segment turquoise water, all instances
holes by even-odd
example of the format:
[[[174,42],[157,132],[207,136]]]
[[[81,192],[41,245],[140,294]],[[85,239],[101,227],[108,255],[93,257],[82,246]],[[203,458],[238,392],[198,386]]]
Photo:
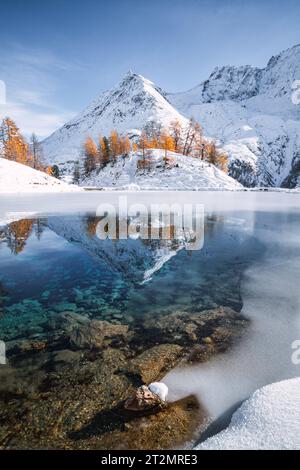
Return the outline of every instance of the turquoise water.
[[[0,239],[0,306],[1,310],[0,325],[1,339],[5,341],[36,336],[47,336],[47,332],[43,327],[49,316],[65,311],[70,311],[93,318],[109,320],[114,323],[137,323],[146,316],[162,315],[178,310],[196,312],[221,305],[230,306],[237,311],[241,310],[240,285],[244,269],[259,256],[263,248],[252,235],[253,214],[233,214],[235,215],[208,214],[205,220],[205,241],[201,251],[188,251],[177,242],[157,240],[151,241],[131,240],[99,240],[95,233],[96,217],[91,214],[43,218],[16,222],[2,229]]]

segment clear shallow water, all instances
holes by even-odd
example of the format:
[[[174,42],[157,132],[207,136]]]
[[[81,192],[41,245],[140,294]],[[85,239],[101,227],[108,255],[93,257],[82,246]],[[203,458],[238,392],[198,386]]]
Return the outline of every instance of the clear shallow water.
[[[244,271],[262,251],[263,247],[251,236],[252,220],[247,214],[224,215],[211,213],[205,220],[205,241],[203,249],[198,251],[187,251],[176,242],[162,241],[121,240],[117,241],[99,240],[95,234],[96,217],[90,214],[35,219],[24,219],[13,223],[2,230],[0,249],[0,277],[3,313],[0,319],[1,336],[4,341],[43,332],[42,325],[49,315],[65,311],[72,311],[94,318],[124,323],[141,321],[145,316],[162,315],[181,309],[196,312],[221,305],[229,306],[238,311],[241,307],[240,284]],[[145,274],[150,271],[152,275],[145,280]]]
[[[13,356],[11,369],[2,375],[1,394],[5,387],[12,389],[15,398],[18,385],[22,383],[21,400],[26,390],[36,403],[34,408],[43,429],[49,429],[40,415],[48,415],[45,401],[37,400],[36,395],[50,390],[55,404],[60,402],[60,386],[51,375],[67,365],[71,375],[61,378],[64,396],[73,380],[72,373],[79,377],[81,370],[88,367],[88,373],[96,377],[96,385],[86,383],[90,395],[92,387],[97,392],[90,405],[95,415],[104,402],[96,402],[97,397],[113,400],[106,390],[102,375],[102,357],[80,356],[77,351],[69,351],[69,344],[57,330],[57,338],[49,320],[60,316],[62,311],[70,311],[84,318],[106,320],[112,324],[133,326],[138,344],[121,342],[122,354],[142,352],[158,343],[171,343],[170,334],[153,339],[153,331],[148,330],[147,319],[157,319],[158,326],[161,319],[175,312],[201,316],[202,310],[228,306],[251,319],[247,334],[235,348],[221,356],[217,356],[205,364],[172,371],[163,379],[169,384],[171,400],[196,394],[212,416],[219,416],[234,404],[248,396],[254,389],[266,383],[299,374],[298,368],[291,363],[291,341],[300,338],[299,294],[300,276],[299,270],[300,222],[299,204],[296,197],[278,211],[273,199],[270,207],[241,204],[239,209],[228,206],[225,211],[219,206],[206,211],[204,247],[199,251],[187,251],[179,242],[129,240],[101,241],[95,235],[96,216],[90,211],[56,215],[43,211],[44,217],[17,221],[0,231],[0,339],[8,344],[8,357],[15,352],[15,343],[34,340],[36,347],[49,339],[48,347],[40,351],[23,349],[22,356]],[[111,367],[112,377],[122,377],[126,392],[127,382],[122,375],[123,365],[117,375],[109,356],[105,363],[105,381],[109,376]],[[18,405],[19,397],[6,420],[10,424],[23,405]],[[66,414],[74,415],[72,397],[65,402]],[[113,344],[113,353],[117,363],[119,343]],[[63,422],[67,430],[71,427],[68,415]],[[86,409],[89,398],[80,400]],[[80,390],[80,397],[86,388],[84,384]]]

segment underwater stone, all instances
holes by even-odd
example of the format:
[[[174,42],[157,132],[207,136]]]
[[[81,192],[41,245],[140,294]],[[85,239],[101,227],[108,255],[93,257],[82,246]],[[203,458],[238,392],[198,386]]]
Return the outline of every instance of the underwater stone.
[[[203,337],[203,342],[206,344],[212,344],[213,341],[212,340],[210,337],[205,337],[204,339]]]
[[[61,303],[56,305],[52,307],[54,311],[61,313],[59,312],[69,311],[73,311],[77,309],[77,305],[75,303],[71,303],[65,302],[67,303]]]
[[[112,318],[121,319],[123,318],[123,315],[119,313],[114,313],[112,316],[114,317]]]
[[[77,349],[101,349],[105,346],[109,345],[113,339],[115,339],[118,337],[123,337],[127,336],[128,332],[128,326],[124,325],[114,324],[99,320],[93,320],[86,324],[81,326],[77,326],[71,333],[69,338],[71,346]]]

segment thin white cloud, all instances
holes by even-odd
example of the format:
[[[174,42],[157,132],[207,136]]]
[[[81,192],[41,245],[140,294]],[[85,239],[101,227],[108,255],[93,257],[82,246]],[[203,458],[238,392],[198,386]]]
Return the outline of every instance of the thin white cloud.
[[[29,137],[34,131],[40,139],[49,136],[54,131],[60,127],[74,116],[74,113],[65,111],[49,112],[41,110],[34,110],[27,106],[20,103],[13,103],[9,102],[5,105],[0,105],[0,118],[8,116],[15,120],[18,126],[26,137]]]
[[[56,56],[50,51],[38,49],[26,49],[18,44],[14,44],[9,47],[3,48],[0,54],[0,61],[1,65],[0,78],[5,81],[7,93],[7,101],[5,105],[0,104],[0,117],[9,116],[16,121],[22,132],[27,136],[34,132],[42,138],[47,136],[74,116],[75,113],[69,110],[63,109],[57,103],[56,93],[60,86],[59,73],[79,71],[82,65],[78,63],[67,62]]]

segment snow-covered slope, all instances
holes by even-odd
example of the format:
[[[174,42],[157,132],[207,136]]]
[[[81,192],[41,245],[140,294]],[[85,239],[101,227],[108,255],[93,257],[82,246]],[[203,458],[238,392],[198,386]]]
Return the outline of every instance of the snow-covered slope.
[[[293,450],[300,450],[300,377],[269,385],[256,391],[251,398],[246,401],[234,414],[228,428],[196,447],[199,451],[205,449],[210,450],[214,449],[219,450],[282,450],[286,449]]]
[[[63,192],[78,191],[83,190],[76,186],[67,184],[42,172],[36,170],[24,165],[15,162],[0,158],[0,193],[36,192]]]
[[[165,151],[157,149],[150,151],[146,158],[150,163],[150,167],[146,169],[139,168],[138,163],[143,161],[141,153],[137,152],[131,152],[129,156],[125,157],[120,156],[115,164],[110,164],[100,171],[94,173],[90,176],[82,181],[82,186],[89,187],[106,188],[115,188],[150,189],[215,189],[234,190],[243,188],[238,182],[214,166],[195,158],[189,157],[171,152],[168,152],[169,163],[166,166],[164,160]]]
[[[239,67],[228,66],[216,68],[208,79],[193,89],[186,92],[167,95],[170,102],[183,114],[187,116],[194,116],[202,125],[206,135],[217,139],[219,143],[228,153],[230,157],[229,174],[237,179],[243,184],[249,186],[272,186],[295,187],[300,185],[300,105],[295,105],[292,101],[292,85],[294,81],[300,79],[300,44],[271,58],[264,70],[249,66]]]
[[[165,93],[151,82],[140,75],[128,72],[118,85],[109,91],[103,93],[76,117],[43,141],[44,153],[50,163],[64,164],[64,168],[72,167],[72,163],[80,158],[81,147],[84,140],[88,135],[96,139],[100,136],[107,135],[114,129],[121,133],[135,134],[144,127],[147,122],[153,120],[168,126],[171,120],[178,119],[184,124],[188,121],[177,112],[165,97]]]

